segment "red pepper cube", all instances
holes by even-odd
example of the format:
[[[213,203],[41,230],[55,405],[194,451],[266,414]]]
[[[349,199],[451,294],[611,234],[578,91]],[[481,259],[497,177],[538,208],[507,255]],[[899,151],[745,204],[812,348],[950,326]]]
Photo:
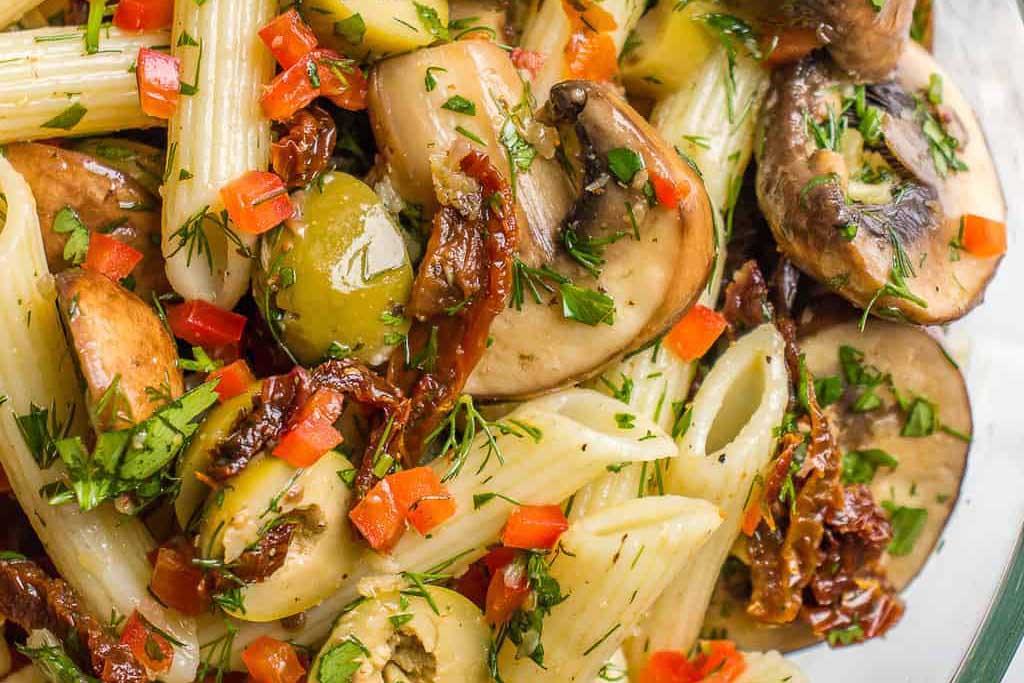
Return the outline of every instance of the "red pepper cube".
[[[277,61],[284,69],[288,69],[317,47],[318,43],[317,37],[295,8],[280,15],[259,30],[259,36],[269,49]]]
[[[319,85],[313,85],[319,77],[317,71],[311,71],[311,55],[308,55],[298,62],[276,76],[270,84],[265,87],[260,103],[265,115],[273,121],[287,121],[298,111],[309,105],[320,93]]]
[[[239,359],[230,364],[215,370],[208,375],[207,380],[220,380],[215,388],[222,403],[246,392],[255,380],[253,374],[244,360]]]
[[[169,28],[173,23],[174,0],[119,0],[112,21],[113,25],[121,29],[131,31],[153,30],[165,28]]]
[[[963,246],[970,254],[982,258],[986,258],[1003,255],[1007,249],[1007,238],[1006,223],[996,221],[972,214],[968,214],[963,217],[963,231],[962,240]]]
[[[553,548],[561,535],[568,529],[568,522],[561,508],[556,505],[547,505],[543,506],[518,506],[513,509],[503,531],[501,539],[504,546],[528,550],[549,550]]]
[[[377,483],[370,491],[349,513],[350,520],[355,527],[375,550],[383,552],[390,550],[403,534],[405,527],[405,519],[396,502],[387,479]]]
[[[492,575],[487,591],[485,602],[485,618],[488,623],[494,625],[499,625],[508,621],[511,617],[524,603],[530,592],[524,562],[513,562]]]
[[[682,652],[665,650],[653,653],[649,659],[647,664],[640,674],[638,683],[692,683],[702,678],[697,669]]]
[[[242,654],[242,659],[252,679],[258,683],[297,683],[304,678],[306,672],[301,664],[293,647],[287,643],[264,635],[257,638],[245,648]]]
[[[203,588],[203,571],[192,564],[192,554],[182,547],[165,547],[159,548],[156,552],[155,562],[150,584],[150,589],[160,602],[186,615],[197,616],[205,612],[209,605],[209,600]]]
[[[649,178],[653,188],[655,196],[659,204],[667,208],[677,208],[681,202],[689,196],[692,190],[688,183],[682,182],[677,184],[666,178],[652,171],[649,171]]]
[[[180,304],[170,306],[165,310],[168,323],[175,336],[195,346],[214,347],[235,343],[241,339],[247,319],[239,314],[221,309],[211,303],[201,300],[190,300]]]
[[[699,672],[697,680],[709,683],[732,683],[740,677],[746,669],[747,665],[742,653],[737,650],[736,646],[732,641],[722,640],[709,640],[699,642],[699,652],[692,662]]]
[[[144,113],[155,118],[168,119],[175,113],[180,95],[180,59],[168,54],[142,47],[137,55],[136,76],[141,107]]]
[[[715,311],[697,303],[687,313],[670,331],[665,338],[666,345],[681,359],[688,362],[703,357],[714,344],[727,326],[727,322],[723,316]]]
[[[357,62],[330,50],[321,49],[311,55],[320,83],[320,95],[328,98],[336,105],[346,110],[359,111],[367,108],[368,81]]]
[[[121,634],[120,643],[127,646],[140,664],[153,673],[164,673],[170,670],[174,655],[174,651],[171,643],[143,620],[136,610],[128,619]]]
[[[387,477],[396,502],[408,521],[422,534],[426,534],[440,524],[454,515],[456,510],[455,502],[432,468],[424,466],[395,473]]]
[[[279,176],[269,172],[251,171],[221,188],[220,195],[231,219],[240,230],[248,234],[257,235],[267,232],[294,215],[294,207],[283,182]]]
[[[103,233],[95,232],[90,236],[87,254],[83,267],[88,270],[100,273],[113,280],[118,281],[128,276],[143,257],[142,253],[131,246]]]
[[[295,467],[307,467],[313,465],[324,455],[342,442],[343,437],[329,422],[310,420],[300,424],[286,433],[272,452],[274,456],[280,458]]]

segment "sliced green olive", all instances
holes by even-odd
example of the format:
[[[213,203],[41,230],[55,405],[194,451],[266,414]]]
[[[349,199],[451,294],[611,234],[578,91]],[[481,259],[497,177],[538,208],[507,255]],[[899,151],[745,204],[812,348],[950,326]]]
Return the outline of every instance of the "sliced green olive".
[[[268,530],[286,518],[297,520],[296,530],[291,538],[283,564],[263,580],[239,587],[240,599],[224,609],[234,616],[247,621],[268,622],[299,613],[317,604],[338,590],[351,575],[354,565],[363,552],[347,524],[350,490],[337,473],[353,468],[347,459],[332,450],[309,468],[297,469],[272,455],[264,455],[252,462],[209,502],[200,526],[199,547],[207,559],[222,560],[227,572],[243,552],[253,547]]]
[[[295,195],[300,218],[265,241],[261,275],[256,285],[256,300],[268,303],[280,312],[278,323],[286,346],[304,363],[314,363],[329,353],[351,355],[373,364],[384,361],[391,346],[399,342],[409,326],[401,317],[401,308],[410,295],[413,274],[401,234],[378,196],[366,184],[344,173],[329,173],[319,185]]]
[[[248,391],[220,404],[209,413],[194,436],[183,456],[179,462],[177,475],[181,481],[181,487],[175,502],[175,514],[180,527],[187,530],[196,511],[200,508],[210,491],[209,486],[197,477],[196,473],[205,473],[214,459],[213,452],[217,445],[227,437],[240,417],[252,409],[253,397],[260,391],[261,383],[255,382]]]
[[[438,683],[442,682],[485,683],[491,680],[487,665],[490,642],[490,631],[477,607],[458,593],[438,587],[427,587],[424,595],[404,594],[398,591],[383,593],[366,600],[341,618],[315,660],[309,677],[310,683],[345,683],[356,680],[413,683]]]

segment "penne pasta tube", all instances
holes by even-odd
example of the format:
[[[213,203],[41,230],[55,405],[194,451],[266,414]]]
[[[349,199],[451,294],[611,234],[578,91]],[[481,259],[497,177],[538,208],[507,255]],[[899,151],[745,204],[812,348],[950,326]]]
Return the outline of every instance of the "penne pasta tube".
[[[545,61],[533,80],[533,93],[541,105],[546,101],[549,90],[555,84],[568,78],[566,51],[571,38],[572,28],[562,0],[541,0],[539,6],[526,21],[521,43],[523,49],[544,54]],[[614,18],[615,28],[609,32],[617,55],[621,52],[628,36],[642,15],[646,4],[643,0],[603,0],[595,4]]]
[[[573,524],[559,541],[560,550],[549,567],[549,574],[558,582],[565,600],[554,607],[544,621],[542,640],[544,656],[543,668],[528,657],[516,657],[516,647],[508,641],[499,654],[499,670],[505,683],[590,683],[624,639],[644,619],[644,614],[661,592],[712,534],[721,521],[716,506],[704,501],[673,496],[657,496],[627,502],[591,515]]]
[[[701,172],[713,204],[725,213],[727,223],[731,224],[730,211],[753,151],[757,114],[767,90],[770,72],[753,59],[741,54],[737,56],[732,69],[725,47],[718,46],[697,71],[694,78],[674,93],[658,101],[650,116],[651,122],[668,142],[694,162]]]
[[[7,0],[0,8],[0,30],[19,21],[23,16],[33,10],[42,3],[43,0]]]
[[[739,532],[744,506],[755,478],[774,455],[776,439],[774,431],[781,422],[789,399],[789,386],[784,354],[784,341],[774,326],[766,323],[742,338],[720,357],[703,383],[694,400],[691,424],[681,442],[678,456],[668,463],[664,486],[669,493],[705,499],[721,509],[724,520],[712,538],[695,555],[683,577],[673,582],[658,599],[625,650],[632,672],[640,671],[649,653],[661,650],[688,650],[696,639],[720,569]]]
[[[140,107],[136,79],[133,68],[140,48],[166,46],[171,42],[167,31],[127,32],[111,27],[100,29],[98,52],[87,54],[84,43],[85,33],[83,27],[50,27],[32,30],[0,33],[0,144],[38,139],[108,133],[124,129],[154,127],[164,122],[145,115]]]
[[[655,461],[676,451],[672,440],[647,419],[637,418],[633,427],[621,428],[615,418],[622,404],[592,391],[574,389],[527,402],[503,419],[505,423],[521,430],[521,435],[494,434],[503,459],[487,447],[487,438],[480,433],[458,475],[446,483],[456,502],[456,514],[424,537],[411,532],[406,534],[387,557],[368,551],[363,559],[352,564],[358,569],[337,594],[307,612],[305,626],[298,640],[310,645],[324,639],[338,613],[357,596],[357,580],[370,576],[408,571],[457,575],[486,552],[486,548],[497,541],[513,505],[509,500],[531,505],[558,504],[587,483],[605,472],[608,465],[625,461]],[[237,655],[254,638],[267,633],[280,638],[292,638],[277,625],[244,624],[233,646]],[[223,635],[223,627],[212,624],[202,640],[207,643]],[[451,463],[442,457],[432,465],[443,478],[450,471]]]
[[[172,53],[181,59],[183,90],[176,113],[169,122],[167,162],[163,192],[163,247],[169,280],[176,291],[187,299],[204,299],[224,308],[231,308],[247,290],[252,260],[248,250],[255,242],[255,236],[235,232],[222,213],[219,189],[248,171],[267,169],[270,150],[270,121],[263,115],[259,102],[262,87],[273,76],[273,58],[256,33],[278,10],[275,0],[220,0],[204,3],[176,2]]]
[[[147,595],[151,568],[145,556],[155,545],[139,519],[118,514],[109,504],[87,514],[74,504],[51,506],[39,491],[62,473],[60,462],[41,470],[19,429],[18,417],[43,410],[41,428],[63,431],[54,425],[67,425],[70,433],[82,432],[87,422],[73,361],[67,349],[55,306],[56,290],[46,262],[34,199],[25,181],[4,158],[0,156],[0,192],[6,197],[6,220],[0,235],[0,268],[5,274],[5,285],[0,290],[0,328],[7,350],[0,358],[0,394],[5,399],[0,409],[0,462],[21,505],[61,576],[78,592],[91,612],[102,619],[115,611],[125,616],[138,608],[185,646],[176,648],[173,670],[163,679],[168,683],[186,683],[193,679],[199,662],[194,621],[167,613]]]

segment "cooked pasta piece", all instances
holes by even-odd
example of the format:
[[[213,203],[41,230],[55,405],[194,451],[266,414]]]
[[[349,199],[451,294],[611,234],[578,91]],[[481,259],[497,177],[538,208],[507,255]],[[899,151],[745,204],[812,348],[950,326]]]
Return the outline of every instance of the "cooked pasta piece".
[[[572,25],[566,12],[564,0],[543,0],[527,20],[521,43],[523,49],[544,54],[545,61],[533,80],[533,92],[539,104],[545,103],[550,87],[568,77],[566,50],[571,39]],[[639,20],[646,3],[642,0],[604,0],[594,4],[613,18],[616,27],[609,32],[614,45],[615,56],[620,53],[630,32]]]
[[[127,32],[111,27],[103,28],[99,35],[99,50],[93,54],[86,53],[83,28],[51,27],[27,31],[0,33],[0,144],[38,139],[114,132],[123,129],[144,128],[162,125],[160,120],[146,116],[140,107],[136,78],[132,68],[140,47],[167,46],[171,40],[167,31]]]
[[[520,435],[494,433],[504,461],[487,448],[487,438],[479,433],[458,475],[448,480],[447,488],[456,501],[456,514],[424,537],[407,532],[388,557],[367,551],[365,560],[354,563],[358,570],[338,593],[306,613],[305,627],[298,640],[304,643],[317,643],[325,637],[339,611],[357,596],[356,583],[363,577],[405,571],[458,574],[486,552],[486,547],[497,541],[513,504],[504,498],[527,504],[558,504],[615,463],[653,461],[676,452],[672,440],[648,420],[638,416],[633,427],[620,427],[615,417],[621,410],[620,403],[592,391],[574,389],[527,402],[505,418],[504,423],[519,430]],[[257,636],[269,633],[278,637],[291,637],[277,625],[260,627],[246,623],[235,640],[236,653]],[[445,458],[432,464],[443,478],[453,465]],[[209,642],[224,632],[212,625],[202,642]]]
[[[550,576],[558,581],[565,601],[553,607],[543,629],[544,665],[543,669],[528,657],[517,658],[515,646],[509,641],[499,654],[499,670],[506,683],[553,683],[590,682],[624,639],[642,620],[655,599],[713,533],[722,520],[715,506],[705,501],[672,496],[657,496],[627,502],[594,514],[574,523],[560,540],[560,550],[549,569]]]
[[[667,466],[665,488],[669,493],[705,499],[717,505],[724,515],[724,521],[709,542],[700,549],[682,577],[673,582],[659,598],[625,649],[632,671],[641,669],[649,653],[661,650],[688,650],[696,639],[721,566],[739,532],[744,505],[754,479],[772,457],[776,439],[774,432],[782,420],[789,399],[788,378],[784,356],[784,341],[773,325],[763,325],[739,340],[716,363],[699,390],[694,401],[691,424],[681,442],[679,453]]]
[[[173,34],[173,53],[182,60],[182,93],[176,113],[169,121],[167,163],[164,182],[163,245],[169,280],[176,291],[187,299],[205,299],[225,308],[232,308],[247,289],[252,259],[248,251],[256,237],[233,230],[221,213],[220,188],[251,170],[267,170],[270,148],[270,123],[260,109],[261,86],[270,80],[274,67],[273,57],[260,40],[256,32],[274,16],[278,4],[273,0],[219,0],[205,3],[177,2]]]
[[[7,0],[0,9],[0,30],[12,24],[19,21],[23,16],[32,11],[44,0]]]
[[[753,151],[757,114],[767,90],[770,72],[746,54],[738,54],[731,70],[727,50],[720,45],[697,71],[693,80],[674,93],[659,101],[651,113],[650,120],[666,140],[695,163],[701,172],[714,205],[723,211],[727,224],[731,225],[731,209]]]
[[[193,679],[199,662],[194,621],[166,614],[148,595],[150,568],[145,555],[155,546],[142,522],[137,518],[120,515],[109,505],[85,514],[76,504],[52,506],[38,492],[64,472],[59,462],[42,471],[19,429],[18,416],[33,414],[43,427],[66,424],[71,433],[81,432],[86,423],[74,366],[58,321],[54,280],[48,272],[34,199],[26,183],[5,158],[0,157],[0,191],[6,198],[6,221],[0,234],[0,270],[5,273],[5,285],[0,290],[0,325],[7,351],[0,356],[0,395],[5,400],[0,408],[0,462],[23,509],[63,578],[80,593],[86,606],[100,619],[115,611],[126,616],[138,607],[144,609],[149,619],[186,645],[176,648],[173,670],[163,679],[168,683],[187,683]]]

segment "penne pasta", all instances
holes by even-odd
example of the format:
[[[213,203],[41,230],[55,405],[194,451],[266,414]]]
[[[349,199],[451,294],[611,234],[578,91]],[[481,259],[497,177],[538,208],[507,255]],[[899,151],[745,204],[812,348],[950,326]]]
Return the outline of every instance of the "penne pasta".
[[[672,583],[658,599],[625,650],[631,671],[641,670],[649,653],[661,650],[688,650],[696,639],[721,566],[738,534],[746,498],[755,478],[774,454],[776,437],[773,432],[781,422],[789,399],[789,386],[784,354],[784,341],[773,325],[763,325],[736,342],[717,362],[703,383],[695,398],[690,426],[681,442],[678,456],[669,462],[665,476],[665,488],[669,493],[706,499],[721,509],[724,520],[709,542],[700,549],[689,564],[684,577]]]
[[[146,555],[155,545],[139,519],[118,514],[109,504],[87,514],[73,504],[53,506],[38,492],[64,471],[60,462],[45,470],[40,469],[19,428],[18,417],[43,410],[41,427],[64,431],[56,425],[66,425],[68,432],[79,433],[84,429],[86,413],[82,403],[73,362],[65,344],[55,304],[56,291],[46,263],[34,199],[25,181],[4,158],[0,157],[0,190],[6,199],[6,220],[0,235],[0,267],[6,275],[6,284],[0,291],[0,328],[8,351],[0,357],[0,394],[5,398],[0,411],[0,462],[19,501],[61,575],[79,592],[88,608],[100,618],[115,612],[126,616],[137,608],[144,610],[150,620],[170,632],[184,646],[177,648],[174,667],[164,680],[168,683],[186,683],[193,679],[199,662],[194,621],[169,614],[148,596],[150,568]]]
[[[628,634],[642,621],[647,610],[661,592],[712,534],[721,521],[716,507],[708,502],[674,496],[658,496],[626,502],[575,522],[560,540],[560,549],[548,571],[559,583],[565,601],[555,606],[545,620],[543,636],[544,668],[529,658],[516,656],[516,647],[509,641],[499,654],[499,670],[506,683],[553,683],[590,682]]]
[[[42,0],[7,0],[0,9],[0,30],[21,20],[23,16],[32,11],[44,1]]]
[[[247,289],[252,260],[249,251],[256,237],[235,232],[221,213],[220,188],[248,171],[268,168],[270,147],[270,123],[262,113],[259,102],[262,86],[272,78],[274,66],[272,56],[257,37],[257,30],[272,18],[278,4],[272,0],[220,0],[206,3],[180,2],[176,4],[172,53],[181,59],[183,90],[176,113],[169,122],[167,164],[163,194],[163,248],[167,263],[168,278],[175,290],[187,299],[204,299],[230,309]]]
[[[731,209],[753,151],[757,115],[768,87],[769,71],[747,55],[737,55],[731,70],[727,49],[719,45],[696,72],[693,80],[657,102],[651,114],[651,122],[668,142],[694,162],[703,175],[705,184],[715,206],[722,210],[727,224],[731,226]]]
[[[428,538],[409,532],[386,557],[367,551],[362,561],[352,563],[358,568],[338,593],[306,613],[306,625],[299,639],[305,644],[317,643],[325,637],[339,611],[357,596],[357,583],[362,577],[406,571],[435,572],[458,575],[472,562],[485,554],[487,547],[497,541],[512,506],[509,500],[528,505],[558,504],[593,479],[604,473],[609,465],[626,461],[653,461],[670,455],[676,449],[670,438],[648,420],[638,417],[633,427],[620,429],[614,416],[622,410],[619,403],[596,392],[576,389],[527,402],[503,419],[506,423],[521,430],[519,435],[495,434],[504,462],[499,461],[496,452],[488,449],[486,436],[479,435],[459,473],[446,484],[456,503],[456,514],[431,532]],[[286,638],[279,624],[262,626],[243,624],[234,644],[236,654],[255,638],[266,633]],[[201,640],[207,643],[223,635],[223,625],[212,624]],[[451,464],[443,458],[432,465],[443,478],[450,470]]]
[[[171,39],[167,31],[127,32],[111,27],[100,29],[98,52],[87,54],[84,43],[85,31],[80,27],[50,27],[27,31],[0,33],[0,144],[37,139],[107,133],[129,128],[144,128],[162,125],[162,121],[146,116],[141,109],[133,66],[140,48],[167,46]]]
[[[541,105],[545,102],[550,88],[555,84],[568,78],[566,52],[571,36],[571,24],[562,0],[543,0],[527,19],[522,38],[522,48],[545,55],[545,62],[533,79],[533,93]],[[611,16],[615,23],[615,28],[609,32],[613,41],[616,55],[621,52],[628,36],[640,18],[646,3],[642,0],[604,0],[596,4]]]

